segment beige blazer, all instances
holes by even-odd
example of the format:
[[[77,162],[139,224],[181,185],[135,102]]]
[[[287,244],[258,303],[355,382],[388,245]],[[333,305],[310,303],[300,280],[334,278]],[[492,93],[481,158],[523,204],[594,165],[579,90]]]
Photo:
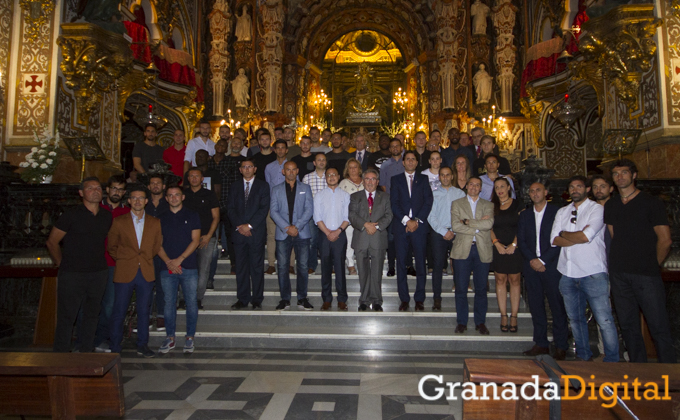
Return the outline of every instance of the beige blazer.
[[[451,208],[452,226],[452,230],[456,235],[452,245],[451,258],[456,259],[466,259],[469,255],[473,239],[474,237],[481,262],[485,263],[489,263],[493,260],[492,243],[490,232],[493,226],[494,220],[494,207],[492,203],[479,197],[476,207],[476,212],[473,219],[471,207],[467,196],[452,202]],[[469,219],[468,226],[460,222],[465,219]],[[487,215],[488,219],[482,220]]]

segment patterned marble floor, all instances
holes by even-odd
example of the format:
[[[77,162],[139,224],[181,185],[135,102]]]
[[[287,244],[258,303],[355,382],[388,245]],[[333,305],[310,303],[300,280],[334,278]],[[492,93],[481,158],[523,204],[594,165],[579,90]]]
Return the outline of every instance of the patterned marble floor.
[[[167,355],[153,359],[140,359],[131,351],[123,352],[123,372],[125,383],[126,419],[171,420],[244,419],[279,420],[332,419],[462,419],[462,404],[458,401],[426,401],[418,395],[418,382],[425,374],[442,374],[445,381],[462,381],[463,358],[470,357],[508,358],[508,355],[480,354],[450,354],[442,353],[371,351],[349,352],[316,351],[216,350],[198,350],[188,358],[176,350]]]

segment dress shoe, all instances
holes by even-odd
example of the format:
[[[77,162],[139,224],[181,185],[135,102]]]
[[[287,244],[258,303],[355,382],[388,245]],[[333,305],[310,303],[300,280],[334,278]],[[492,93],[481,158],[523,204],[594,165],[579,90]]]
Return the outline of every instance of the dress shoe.
[[[377,312],[383,312],[383,309],[381,305],[379,304],[372,304],[372,309]]]
[[[557,348],[555,351],[554,358],[556,360],[565,360],[566,358],[566,350],[561,349]]]
[[[411,266],[412,267],[407,267],[406,272],[407,270],[407,275],[412,276],[416,276],[417,274],[415,268]]]
[[[308,274],[315,274],[315,270],[310,268],[308,270]]]
[[[262,310],[262,306],[261,303],[252,303],[252,309],[255,310]]]
[[[440,299],[434,299],[434,304],[433,302],[432,310],[437,311],[441,311],[441,304],[442,300]]]
[[[357,272],[355,267],[348,267],[348,274],[351,275],[356,275],[357,273]]]
[[[198,300],[197,302],[197,306],[199,310],[204,310],[204,308],[202,304],[202,300]]]
[[[233,310],[240,310],[246,308],[247,308],[248,304],[244,304],[240,301],[238,301],[230,307]]]
[[[388,269],[387,274],[386,272],[386,277],[391,277],[395,276],[395,270],[393,269]]]
[[[489,335],[490,333],[487,327],[483,323],[476,326],[476,330],[482,335]]]
[[[415,311],[424,311],[424,306],[423,302],[415,302]]]
[[[455,330],[455,333],[461,334],[463,333],[467,330],[467,326],[462,324],[458,324]]]
[[[339,310],[346,311],[348,310],[347,304],[344,302],[338,302],[337,306]]]
[[[408,311],[409,309],[409,303],[407,302],[401,302],[400,306],[399,307],[399,311],[401,312]]]
[[[526,356],[533,357],[544,354],[549,354],[549,348],[536,345],[535,345],[530,349],[528,350],[523,352],[523,355]]]
[[[289,274],[295,274],[295,268],[292,266],[290,266],[289,269]]]
[[[330,310],[331,306],[331,302],[324,302],[320,310],[325,311],[326,311]]]
[[[206,288],[207,289],[214,290],[214,282],[211,281],[207,283]]]
[[[275,273],[276,271],[275,267],[271,266],[269,266],[265,273],[266,274],[270,275]]]
[[[362,311],[366,311],[368,310],[368,306],[367,305],[362,303],[358,308],[358,310],[364,312]]]

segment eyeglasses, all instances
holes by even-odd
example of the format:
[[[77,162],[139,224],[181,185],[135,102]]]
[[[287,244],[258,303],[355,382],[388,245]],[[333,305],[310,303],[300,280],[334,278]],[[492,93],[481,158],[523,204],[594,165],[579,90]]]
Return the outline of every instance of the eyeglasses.
[[[573,225],[574,224],[577,222],[577,210],[575,210],[571,212],[572,216],[573,216],[570,221]]]

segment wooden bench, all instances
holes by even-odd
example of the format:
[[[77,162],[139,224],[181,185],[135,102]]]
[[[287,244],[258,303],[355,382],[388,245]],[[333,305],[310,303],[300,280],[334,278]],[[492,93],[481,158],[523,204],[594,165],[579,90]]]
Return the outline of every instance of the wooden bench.
[[[116,354],[28,353],[0,353],[0,414],[15,415],[51,415],[53,419],[65,420],[73,419],[77,416],[109,416],[122,417],[125,411],[121,364],[120,356]]]
[[[651,363],[645,364],[620,363],[576,362],[557,362],[570,375],[578,375],[586,382],[586,392],[582,398],[570,400],[561,399],[561,413],[563,419],[624,419],[631,418],[619,404],[609,408],[602,407],[603,403],[609,405],[611,401],[600,399],[600,386],[606,382],[627,382],[629,399],[623,401],[640,419],[674,419],[673,410],[680,408],[680,365]],[[481,419],[519,419],[524,420],[549,418],[549,401],[545,399],[538,400],[523,399],[519,392],[521,385],[527,382],[534,382],[532,375],[537,375],[539,379],[539,386],[544,387],[549,380],[543,369],[532,360],[528,359],[516,360],[500,359],[466,359],[464,363],[464,382],[475,383],[476,396],[483,396],[484,390],[480,383],[495,383],[498,387],[498,395],[504,389],[502,385],[507,382],[516,384],[519,400],[463,400],[463,420]],[[671,399],[650,401],[645,400],[635,401],[632,382],[636,377],[641,382],[639,396],[644,397],[645,384],[651,382],[657,384],[659,396],[663,398],[666,392]],[[623,397],[623,385],[617,385],[618,397]],[[564,395],[564,380],[560,381],[560,395]],[[579,393],[571,387],[568,395],[573,396]],[[594,387],[596,400],[589,400],[592,391]],[[540,388],[540,394],[543,396],[546,388]],[[668,382],[661,376],[668,375]],[[628,375],[628,379],[624,379],[624,375]],[[590,382],[596,384],[592,388]],[[488,391],[490,398],[492,393]]]

